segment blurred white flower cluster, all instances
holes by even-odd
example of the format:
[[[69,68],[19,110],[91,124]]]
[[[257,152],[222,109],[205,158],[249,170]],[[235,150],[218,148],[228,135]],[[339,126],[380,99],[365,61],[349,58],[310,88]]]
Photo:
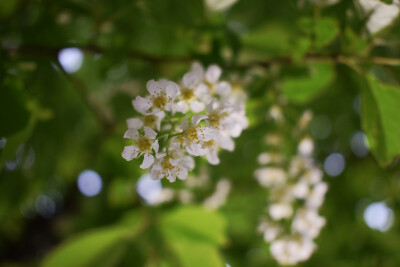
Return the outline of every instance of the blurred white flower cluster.
[[[129,161],[143,156],[143,161],[140,167],[149,171],[152,179],[158,180],[164,177],[173,182],[178,178],[183,180],[194,167],[194,156],[205,156],[210,164],[219,164],[218,150],[223,149],[230,151],[234,150],[234,143],[232,139],[239,136],[244,128],[248,127],[248,121],[245,114],[246,93],[237,86],[224,81],[220,81],[221,69],[216,65],[212,65],[205,69],[198,63],[194,63],[190,71],[183,76],[180,87],[174,82],[162,79],[158,81],[150,80],[146,86],[149,94],[145,97],[137,96],[133,103],[134,108],[142,116],[133,118],[127,120],[128,128],[123,137],[132,140],[132,144],[125,147],[122,153],[122,157]]]
[[[327,191],[327,184],[322,181],[323,173],[321,169],[312,160],[313,142],[310,137],[303,136],[297,147],[297,151],[296,155],[290,158],[285,157],[281,152],[282,139],[277,138],[276,134],[269,134],[266,138],[267,145],[270,147],[272,152],[260,154],[258,160],[263,167],[255,171],[255,176],[261,186],[269,189],[268,205],[266,208],[266,215],[259,226],[259,231],[263,233],[265,241],[270,243],[270,251],[274,258],[282,265],[292,265],[308,259],[312,254],[316,247],[313,239],[317,237],[321,229],[325,224],[325,219],[318,214],[319,207],[323,204],[326,191]],[[307,127],[312,117],[311,112],[306,111],[298,122],[298,129],[301,136]],[[273,107],[275,113],[279,107]]]

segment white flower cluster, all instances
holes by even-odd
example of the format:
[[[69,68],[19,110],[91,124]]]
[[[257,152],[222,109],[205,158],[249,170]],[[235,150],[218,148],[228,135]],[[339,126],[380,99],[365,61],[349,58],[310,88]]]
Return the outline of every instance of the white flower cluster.
[[[292,265],[308,259],[312,254],[316,247],[313,241],[319,234],[321,229],[325,224],[325,219],[318,214],[319,207],[323,204],[326,191],[327,191],[327,184],[322,181],[323,173],[321,169],[315,165],[311,156],[313,149],[313,143],[311,138],[305,136],[298,145],[298,152],[288,163],[280,152],[262,153],[258,159],[260,164],[265,166],[255,171],[255,176],[260,185],[269,189],[269,204],[266,209],[267,213],[259,227],[259,231],[263,232],[265,241],[270,243],[270,251],[274,258],[282,265]],[[279,147],[281,142],[274,140],[269,145]],[[304,122],[310,114],[305,113],[299,123]]]
[[[186,179],[189,171],[193,169],[195,164],[192,156],[206,156],[208,162],[214,165],[219,164],[218,150],[223,149],[230,151],[234,150],[234,143],[232,139],[239,136],[248,123],[245,113],[245,93],[226,81],[220,81],[221,69],[216,65],[209,66],[206,70],[198,63],[194,63],[190,71],[184,75],[180,87],[174,82],[162,79],[158,81],[150,80],[146,86],[149,93],[146,97],[137,96],[133,103],[134,108],[142,116],[133,118],[127,120],[128,128],[123,137],[133,140],[132,144],[125,147],[121,156],[128,161],[143,156],[143,162],[140,167],[149,171],[152,179],[157,180],[166,177],[171,183],[178,179]]]

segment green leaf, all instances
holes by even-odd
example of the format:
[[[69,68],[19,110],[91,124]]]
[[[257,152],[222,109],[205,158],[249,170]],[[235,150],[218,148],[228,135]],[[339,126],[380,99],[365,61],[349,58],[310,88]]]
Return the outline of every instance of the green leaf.
[[[197,240],[183,239],[176,238],[171,240],[171,237],[168,244],[176,255],[177,258],[181,264],[181,266],[200,267],[208,266],[209,267],[224,267],[225,265],[223,260],[217,248],[207,243],[198,242]]]
[[[339,33],[339,26],[336,20],[332,18],[326,17],[316,21],[315,28],[315,43],[316,47],[321,48],[331,43]]]
[[[378,161],[382,166],[386,166],[390,165],[394,158],[400,155],[400,89],[394,86],[382,83],[375,79],[372,75],[368,75],[367,80],[367,84],[363,88],[361,95],[362,126],[367,136],[370,149]]]
[[[282,83],[282,89],[283,93],[289,101],[297,103],[304,103],[311,100],[315,97],[333,81],[335,76],[334,68],[332,64],[328,63],[312,63],[309,67],[308,75],[299,76],[293,77],[284,77]]]
[[[278,56],[290,51],[290,41],[289,43],[290,36],[289,32],[284,28],[280,26],[267,25],[245,35],[242,40],[245,48],[248,48],[271,55]]]
[[[25,128],[29,121],[29,113],[26,106],[26,97],[23,91],[19,88],[10,84],[4,85],[4,83],[0,91],[0,137],[4,136],[8,136],[20,131]]]
[[[208,211],[201,207],[193,206],[187,206],[168,213],[162,218],[162,225],[164,232],[173,233],[177,235],[182,235],[196,239],[201,239],[213,243],[221,245],[226,241],[225,233],[226,223],[223,217],[216,212]]]
[[[165,214],[161,221],[161,230],[164,237],[165,241],[171,249],[182,266],[203,267],[201,266],[220,267],[226,266],[219,252],[218,245],[223,244],[226,240],[224,232],[225,232],[226,223],[222,216],[215,212],[208,211],[201,207],[190,206],[176,209],[175,211]]]
[[[392,4],[393,2],[393,0],[380,0],[380,2],[382,2],[386,4]]]
[[[94,230],[73,237],[61,244],[46,257],[43,264],[44,267],[81,266],[116,266],[119,260],[127,249],[128,241],[132,239],[139,231],[140,227],[140,222],[139,217],[136,215],[123,220],[122,224],[116,226]]]

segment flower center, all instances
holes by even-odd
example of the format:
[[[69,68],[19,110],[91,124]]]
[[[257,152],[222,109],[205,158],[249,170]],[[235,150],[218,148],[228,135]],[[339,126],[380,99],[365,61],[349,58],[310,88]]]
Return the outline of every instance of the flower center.
[[[183,90],[182,88],[181,95],[182,99],[187,101],[193,99],[195,95],[194,94],[193,90],[188,88],[184,88]]]
[[[153,97],[153,103],[154,107],[158,108],[159,109],[164,109],[166,105],[168,102],[168,97],[164,94],[166,93],[161,93],[160,95]]]
[[[146,137],[143,137],[138,140],[138,144],[137,144],[140,151],[150,151],[153,143],[150,139]]]
[[[220,121],[228,115],[227,112],[220,113],[214,112],[210,114],[208,120],[210,124],[211,127],[218,128],[222,122]]]
[[[148,127],[153,128],[153,126],[155,126],[157,118],[155,115],[146,115],[148,116],[144,116],[143,121],[144,125]]]
[[[198,137],[197,129],[193,127],[192,127],[188,128],[188,129],[184,131],[183,135],[188,141],[190,143],[198,141],[199,138]]]
[[[209,89],[211,94],[213,94],[215,91],[214,84],[208,81],[204,81],[205,85],[206,84]]]
[[[215,144],[215,142],[212,138],[211,140],[204,142],[204,146],[207,147],[213,147]]]
[[[171,171],[175,168],[174,167],[170,162],[168,157],[166,158],[162,161],[161,165],[164,170],[168,170]]]

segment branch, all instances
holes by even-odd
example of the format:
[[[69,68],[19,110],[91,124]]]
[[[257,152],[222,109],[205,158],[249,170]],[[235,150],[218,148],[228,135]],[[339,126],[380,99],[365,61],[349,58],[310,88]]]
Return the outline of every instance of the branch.
[[[33,46],[21,46],[17,48],[7,48],[5,49],[9,56],[33,56],[46,57],[51,58],[57,60],[58,52],[67,47],[50,47],[46,46],[37,45]],[[145,61],[153,64],[164,63],[188,63],[192,60],[190,57],[170,56],[156,56],[141,52],[137,51],[129,51],[127,55],[131,58]],[[78,48],[87,53],[98,54],[103,54],[107,52],[107,51],[100,47],[95,45],[80,46],[78,45],[70,45]]]
[[[400,66],[400,58],[372,57],[363,58],[363,57],[348,56],[336,54],[328,55],[308,54],[304,56],[304,61],[309,62],[329,62],[347,64],[349,61],[357,64],[372,64],[392,66]],[[29,46],[22,46],[17,48],[10,48],[6,49],[9,56],[32,56],[49,57],[56,60],[59,52],[61,50],[66,47]],[[128,54],[129,58],[145,61],[153,64],[168,63],[181,63],[188,64],[194,59],[189,56],[161,56],[153,55],[137,51],[129,51]],[[287,65],[295,63],[291,57],[278,57],[267,60],[242,64],[238,66],[241,69],[257,66],[268,68],[274,65]],[[80,45],[74,47],[76,47],[87,53],[99,54],[103,54],[107,52],[101,47],[95,45],[79,46]]]

